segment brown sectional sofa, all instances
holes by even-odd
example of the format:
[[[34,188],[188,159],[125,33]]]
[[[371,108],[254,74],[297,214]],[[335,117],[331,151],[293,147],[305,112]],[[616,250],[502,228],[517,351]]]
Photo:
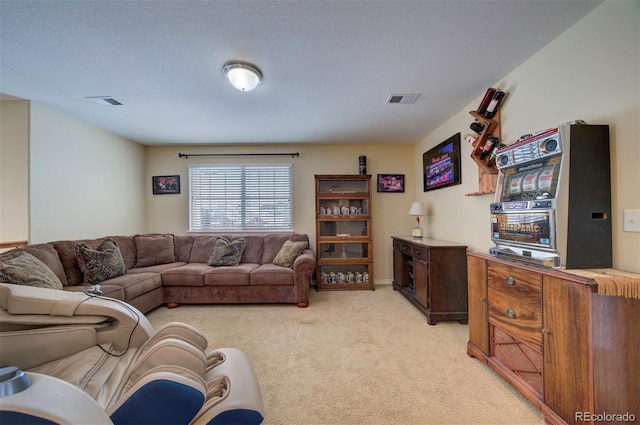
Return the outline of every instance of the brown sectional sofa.
[[[294,303],[301,307],[307,307],[311,276],[315,268],[316,260],[315,254],[309,248],[307,235],[291,233],[273,233],[269,234],[234,235],[192,235],[152,234],[129,236],[111,236],[90,240],[60,241],[31,245],[0,254],[0,260],[6,255],[21,250],[28,252],[44,263],[61,281],[65,291],[82,291],[86,289],[83,280],[83,272],[78,262],[75,245],[81,242],[91,249],[96,249],[104,239],[112,239],[117,243],[126,267],[126,274],[100,282],[101,295],[125,301],[145,313],[163,304],[256,303]],[[245,246],[240,263],[236,266],[213,267],[207,264],[216,240],[221,237],[231,242],[240,238],[245,239]],[[307,247],[295,260],[291,268],[273,264],[274,259],[287,240],[296,241],[306,241]]]

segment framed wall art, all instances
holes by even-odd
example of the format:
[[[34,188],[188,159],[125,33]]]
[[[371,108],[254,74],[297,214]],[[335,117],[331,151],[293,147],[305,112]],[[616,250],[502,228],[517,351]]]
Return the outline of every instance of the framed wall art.
[[[400,193],[405,191],[405,174],[377,174],[377,183],[378,181],[377,190],[379,192],[395,192]]]
[[[180,175],[171,175],[169,176],[152,176],[152,182],[153,194],[180,194]]]
[[[459,132],[448,139],[427,151],[423,154],[424,192],[454,185],[461,184],[461,152],[460,143],[461,137]]]

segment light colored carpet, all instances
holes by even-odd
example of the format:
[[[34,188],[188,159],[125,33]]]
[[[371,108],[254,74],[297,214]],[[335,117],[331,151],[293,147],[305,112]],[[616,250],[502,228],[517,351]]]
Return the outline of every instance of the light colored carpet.
[[[456,322],[441,322],[434,326],[428,325],[425,317],[389,285],[382,285],[371,291],[310,292],[310,307],[303,309],[290,305],[183,305],[176,309],[159,308],[149,313],[148,318],[155,327],[171,321],[181,321],[199,328],[207,337],[210,349],[218,347],[233,347],[243,350],[251,359],[260,383],[265,407],[265,425],[365,425],[458,424],[544,424],[543,415],[508,384],[481,362],[466,355],[468,327]]]

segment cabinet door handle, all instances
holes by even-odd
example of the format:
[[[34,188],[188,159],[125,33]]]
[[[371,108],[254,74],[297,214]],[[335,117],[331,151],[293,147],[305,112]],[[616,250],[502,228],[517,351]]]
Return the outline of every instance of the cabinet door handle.
[[[516,282],[515,278],[511,277],[513,276],[508,276],[506,279],[506,283],[510,285],[514,285]]]
[[[516,317],[516,315],[515,311],[511,309],[507,309],[506,311],[506,315],[510,318],[512,318],[512,319]]]

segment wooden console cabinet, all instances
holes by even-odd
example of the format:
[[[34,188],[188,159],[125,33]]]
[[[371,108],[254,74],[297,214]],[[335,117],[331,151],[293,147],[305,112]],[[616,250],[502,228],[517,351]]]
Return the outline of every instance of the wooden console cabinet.
[[[598,295],[595,281],[575,273],[517,263],[483,254],[468,253],[469,329],[468,355],[479,359],[491,367],[542,411],[547,422],[557,424],[612,423],[640,423],[640,334],[636,330],[640,321],[640,299]]]
[[[419,309],[427,318],[429,325],[435,325],[438,321],[451,320],[457,320],[466,324],[467,318],[467,297],[466,246],[453,243],[429,239],[414,239],[410,237],[393,237],[393,268],[394,272],[393,287],[401,293]]]

